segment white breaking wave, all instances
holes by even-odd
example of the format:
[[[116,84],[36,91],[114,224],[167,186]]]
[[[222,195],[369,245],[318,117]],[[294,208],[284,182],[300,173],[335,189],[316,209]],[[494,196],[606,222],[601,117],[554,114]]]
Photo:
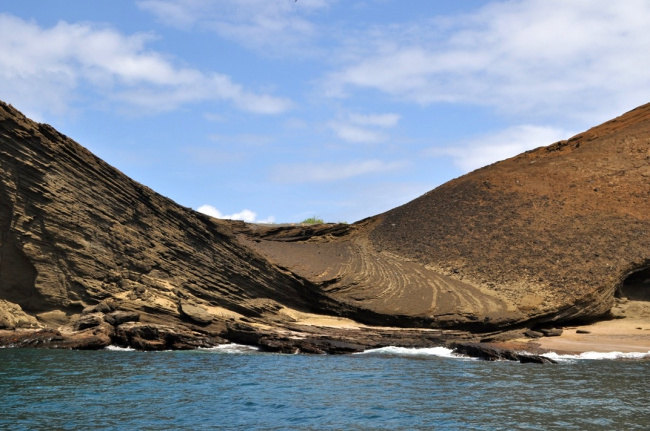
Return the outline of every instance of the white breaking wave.
[[[208,348],[200,348],[197,350],[225,353],[248,353],[255,352],[259,351],[259,348],[254,346],[238,344],[234,343],[230,343],[226,344],[223,344],[216,346]]]
[[[626,359],[642,359],[650,356],[650,351],[646,352],[599,352],[591,351],[573,355],[569,354],[558,354],[554,352],[545,353],[543,356],[559,361],[566,360],[603,360]]]
[[[357,354],[382,354],[389,355],[412,356],[433,356],[449,358],[467,358],[463,355],[453,354],[453,350],[445,347],[419,348],[409,348],[403,347],[390,346],[374,349],[369,349]]]
[[[115,351],[135,351],[137,350],[130,347],[121,347],[113,345],[110,345],[106,347],[105,346],[104,350]]]

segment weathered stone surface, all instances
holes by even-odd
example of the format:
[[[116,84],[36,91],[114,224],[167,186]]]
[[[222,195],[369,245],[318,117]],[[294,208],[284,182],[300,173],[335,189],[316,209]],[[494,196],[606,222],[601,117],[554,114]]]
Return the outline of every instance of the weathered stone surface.
[[[180,300],[179,310],[182,315],[200,324],[208,324],[212,322],[213,316],[207,312],[207,310],[201,306],[184,301]]]
[[[182,350],[213,347],[226,342],[226,340],[218,337],[213,337],[179,328],[173,328],[165,325],[145,324],[133,322],[128,322],[117,327],[113,341],[118,345],[131,347],[142,350],[154,351],[157,350]]]
[[[563,331],[561,328],[543,328],[539,330],[546,336],[549,337],[558,336],[562,335]]]
[[[529,338],[540,338],[544,336],[544,333],[540,332],[541,331],[528,330],[524,332],[524,335]]]
[[[89,329],[65,334],[58,330],[48,328],[35,331],[0,331],[0,346],[13,347],[50,348],[59,349],[96,350],[110,345],[112,341],[110,334],[102,325]]]
[[[43,323],[44,326],[49,327],[56,328],[70,323],[71,318],[65,311],[61,310],[51,310],[35,314],[38,321]]]
[[[0,329],[31,328],[36,328],[40,326],[36,318],[25,313],[18,304],[14,304],[6,300],[0,299]]]
[[[95,312],[96,313],[85,314],[81,315],[74,323],[73,326],[75,330],[79,331],[90,328],[96,327],[104,323],[104,317],[103,313],[99,313]]]
[[[108,323],[114,326],[117,326],[127,322],[138,322],[140,319],[140,314],[136,312],[122,311],[116,311],[105,315],[104,320]]]
[[[106,314],[106,313],[110,313],[114,309],[109,304],[104,301],[101,301],[101,302],[95,305],[85,307],[82,311],[81,313],[82,315],[94,313],[98,312]]]
[[[489,361],[503,360],[518,361],[522,363],[546,363],[553,364],[557,362],[545,356],[517,352],[507,349],[505,349],[480,343],[463,343],[454,345],[454,353],[465,355]]]

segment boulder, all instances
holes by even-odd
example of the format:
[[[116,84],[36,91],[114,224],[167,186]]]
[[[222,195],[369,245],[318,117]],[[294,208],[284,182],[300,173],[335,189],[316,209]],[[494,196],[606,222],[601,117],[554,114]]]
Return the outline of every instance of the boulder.
[[[127,322],[138,322],[140,319],[140,314],[136,312],[124,311],[115,311],[104,316],[104,320],[108,323],[114,326],[117,326]]]
[[[167,325],[147,324],[132,322],[127,322],[117,327],[112,341],[119,346],[130,347],[140,350],[150,351],[171,350],[181,350],[213,347],[228,342],[224,339],[177,328],[173,328]]]
[[[213,321],[213,317],[205,308],[195,304],[190,303],[186,301],[181,301],[179,307],[179,311],[182,316],[186,317],[195,322],[199,324],[204,325],[211,323]]]
[[[82,315],[73,323],[73,328],[77,331],[81,331],[90,328],[96,327],[104,323],[104,317],[103,313],[96,312],[93,313]]]
[[[459,343],[454,345],[454,353],[460,354],[484,360],[490,361],[503,360],[518,361],[522,363],[537,363],[544,364],[546,363],[553,364],[557,362],[544,356],[526,353],[523,353],[508,349],[505,349],[489,345],[488,343]]]
[[[81,313],[82,315],[94,313],[98,312],[107,314],[113,311],[113,307],[110,305],[105,301],[102,301],[95,305],[89,306],[88,306],[83,309]]]
[[[561,328],[543,328],[539,330],[547,337],[551,337],[558,336],[562,335],[563,331]]]
[[[93,328],[71,333],[62,333],[61,331],[52,329],[43,329],[35,331],[21,331],[9,334],[0,332],[0,346],[12,347],[33,348],[73,349],[82,350],[95,350],[104,348],[111,344],[111,331],[107,324],[102,324]]]
[[[36,319],[36,318],[25,313],[19,305],[2,299],[0,299],[0,329],[32,328],[42,327]]]
[[[529,338],[540,338],[544,336],[545,335],[541,332],[532,330],[528,330],[524,332],[524,335]]]

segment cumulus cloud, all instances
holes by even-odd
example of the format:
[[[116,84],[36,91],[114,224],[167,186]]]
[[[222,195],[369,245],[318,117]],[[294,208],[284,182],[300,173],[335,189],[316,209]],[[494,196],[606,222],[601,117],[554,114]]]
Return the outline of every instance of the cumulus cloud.
[[[196,209],[197,211],[215,218],[224,219],[237,220],[241,220],[250,223],[273,223],[275,220],[273,216],[270,216],[264,219],[258,219],[257,213],[248,209],[244,209],[241,211],[233,214],[227,215],[223,214],[217,209],[213,206],[209,205],[203,205]]]
[[[147,44],[155,37],[150,34],[124,35],[113,29],[89,24],[72,24],[61,22],[49,28],[5,14],[0,15],[0,91],[7,100],[19,101],[28,106],[36,104],[54,112],[66,111],[74,99],[80,99],[82,93],[95,92],[114,103],[155,112],[173,110],[184,104],[202,101],[226,101],[245,111],[263,114],[278,114],[290,108],[291,102],[287,99],[254,92],[246,89],[226,75],[213,72],[207,73],[194,69],[177,66],[163,54],[148,49]]]
[[[356,34],[347,64],[328,76],[326,87],[330,95],[343,97],[358,88],[374,89],[400,99],[424,105],[441,102],[478,104],[497,108],[505,112],[543,115],[553,110],[577,117],[584,113],[598,112],[607,116],[646,102],[650,94],[650,58],[647,54],[650,38],[646,25],[650,20],[650,3],[642,0],[615,2],[607,0],[513,0],[489,3],[474,13],[412,24],[375,28],[363,38]]]
[[[301,49],[305,55],[309,49],[304,49],[317,34],[317,27],[305,17],[315,12],[329,7],[334,0],[305,0],[298,3],[288,0],[280,1],[258,0],[145,0],[136,2],[141,9],[151,13],[165,24],[183,29],[197,28],[215,32],[221,36],[253,48],[262,49],[267,53],[282,51],[286,53]]]
[[[386,135],[383,133],[354,125],[344,122],[335,121],[329,123],[329,126],[339,138],[345,141],[353,143],[378,143],[386,140]]]
[[[272,179],[277,182],[286,183],[327,182],[337,181],[365,175],[384,173],[397,170],[405,167],[407,163],[403,161],[386,162],[374,159],[372,160],[355,161],[346,163],[307,163],[291,165],[283,165],[276,167],[272,175]]]
[[[512,157],[526,151],[542,146],[546,146],[558,141],[566,139],[573,134],[568,131],[557,128],[529,125],[519,125],[491,134],[482,136],[472,140],[460,143],[456,146],[443,148],[434,148],[427,151],[427,155],[436,157],[447,156],[451,157],[454,164],[464,172],[469,172],[492,163]]]

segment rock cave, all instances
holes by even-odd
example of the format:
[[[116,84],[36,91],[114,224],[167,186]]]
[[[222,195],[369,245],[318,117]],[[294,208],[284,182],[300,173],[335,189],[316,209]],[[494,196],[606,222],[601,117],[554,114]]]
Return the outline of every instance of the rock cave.
[[[630,300],[641,301],[650,301],[650,263],[638,269],[633,271],[623,280],[617,292],[617,297],[622,298],[626,298]]]

